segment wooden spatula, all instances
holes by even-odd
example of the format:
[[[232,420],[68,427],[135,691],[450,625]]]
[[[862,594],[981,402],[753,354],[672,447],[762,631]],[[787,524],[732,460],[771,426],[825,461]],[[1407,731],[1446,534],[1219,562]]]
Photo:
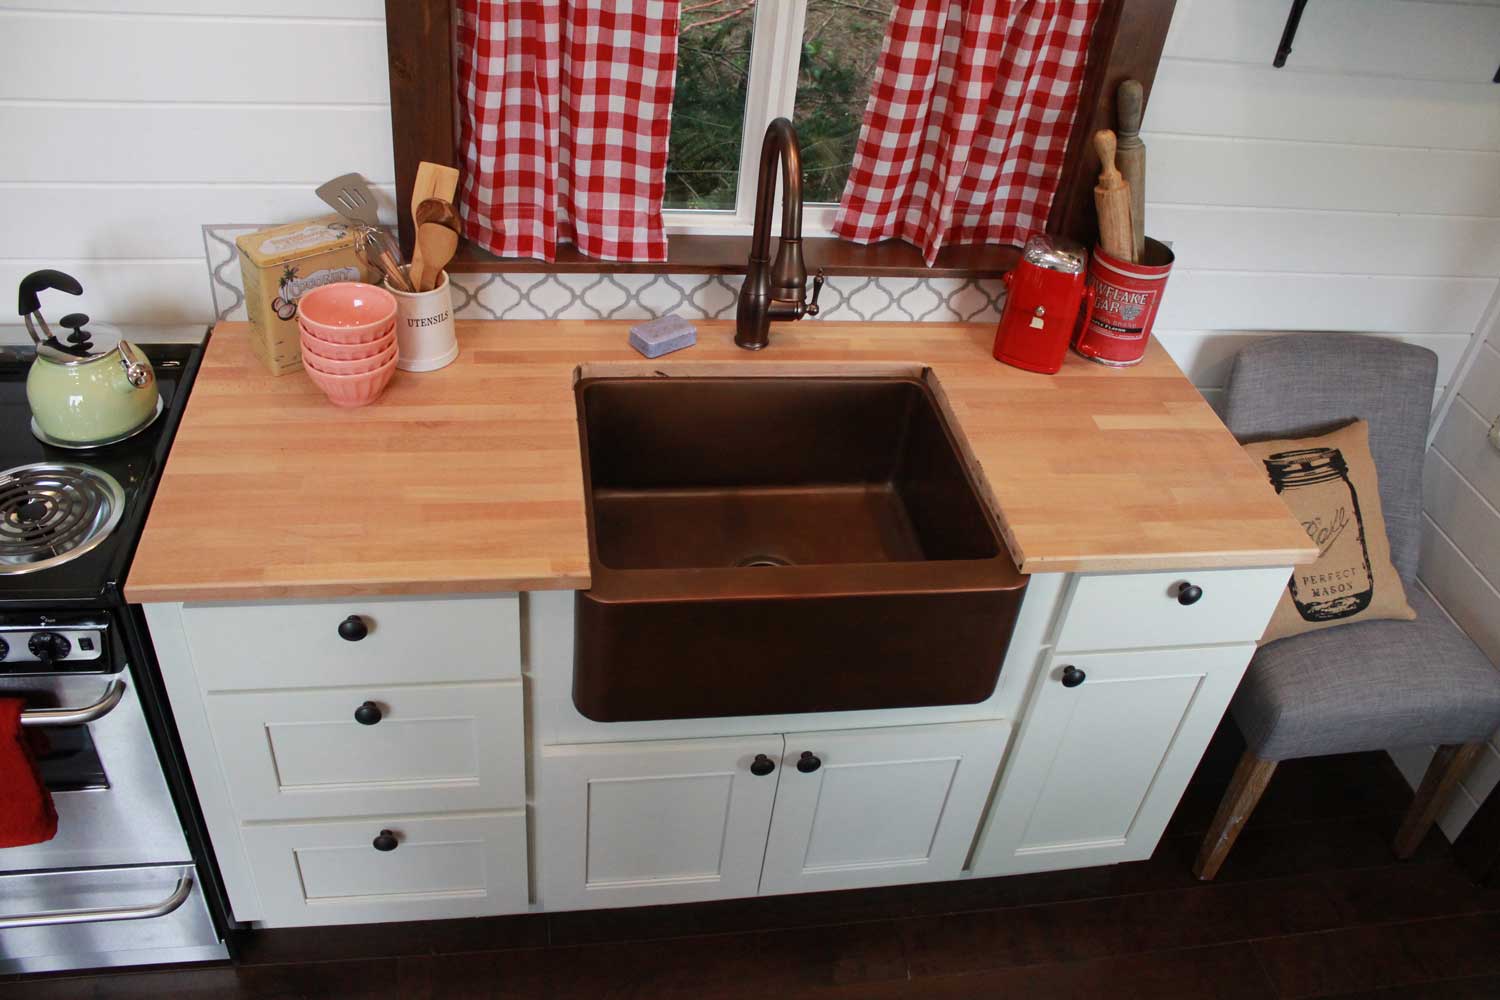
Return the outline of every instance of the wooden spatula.
[[[1104,251],[1122,261],[1135,262],[1133,229],[1131,219],[1130,188],[1115,165],[1116,135],[1112,130],[1102,129],[1094,133],[1094,142],[1101,161],[1101,174],[1094,190],[1100,235],[1100,245]]]
[[[414,183],[410,205],[414,219],[421,202],[435,197],[452,204],[460,176],[458,169],[427,161],[420,163]]]

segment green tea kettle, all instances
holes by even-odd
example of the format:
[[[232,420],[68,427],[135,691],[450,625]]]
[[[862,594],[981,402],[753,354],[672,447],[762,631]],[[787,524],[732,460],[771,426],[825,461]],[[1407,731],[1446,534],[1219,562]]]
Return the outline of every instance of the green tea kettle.
[[[161,409],[154,371],[141,350],[106,327],[88,328],[89,316],[78,312],[62,317],[60,324],[71,331],[64,342],[56,338],[40,311],[39,293],[50,288],[81,296],[82,285],[69,274],[49,269],[32,273],[20,282],[19,311],[36,346],[36,357],[27,377],[27,396],[32,413],[31,432],[45,443],[67,448],[97,447],[128,438],[151,424]]]

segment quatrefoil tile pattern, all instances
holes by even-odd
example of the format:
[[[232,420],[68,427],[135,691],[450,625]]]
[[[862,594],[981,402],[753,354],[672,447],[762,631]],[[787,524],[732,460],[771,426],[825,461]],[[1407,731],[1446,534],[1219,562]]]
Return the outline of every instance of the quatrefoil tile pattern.
[[[452,276],[454,314],[460,320],[544,320],[569,319],[643,320],[673,313],[688,319],[733,319],[740,276],[673,274],[550,274],[501,272],[462,274]],[[821,297],[820,319],[841,321],[910,322],[997,322],[1005,296],[1001,280],[924,277],[879,278],[856,276],[829,277]],[[257,225],[205,225],[203,229],[208,272],[217,320],[245,319],[243,288],[234,238],[262,227]]]

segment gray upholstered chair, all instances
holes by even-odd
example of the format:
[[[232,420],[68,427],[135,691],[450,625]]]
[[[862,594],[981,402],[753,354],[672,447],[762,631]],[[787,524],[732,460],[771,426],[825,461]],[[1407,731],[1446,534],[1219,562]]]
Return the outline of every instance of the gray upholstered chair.
[[[1237,354],[1226,391],[1224,422],[1241,442],[1321,434],[1357,418],[1367,418],[1392,558],[1417,617],[1414,621],[1376,621],[1338,626],[1266,643],[1255,655],[1229,710],[1248,743],[1193,868],[1199,878],[1213,878],[1281,760],[1378,749],[1433,745],[1440,747],[1396,836],[1395,851],[1402,858],[1414,852],[1484,741],[1500,724],[1500,672],[1416,583],[1422,502],[1422,474],[1437,365],[1432,351],[1382,338],[1336,334],[1272,337],[1247,347]]]

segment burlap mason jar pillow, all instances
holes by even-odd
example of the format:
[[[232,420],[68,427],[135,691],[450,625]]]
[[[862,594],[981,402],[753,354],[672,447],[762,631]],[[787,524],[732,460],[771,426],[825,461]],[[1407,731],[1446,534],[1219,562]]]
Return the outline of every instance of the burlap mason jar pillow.
[[[1400,577],[1391,562],[1374,461],[1369,450],[1367,421],[1359,420],[1336,431],[1317,437],[1259,442],[1243,446],[1248,454],[1262,462],[1274,487],[1321,552],[1315,563],[1296,567],[1261,641],[1268,641],[1341,624],[1380,619],[1414,620],[1416,614],[1408,605]]]

